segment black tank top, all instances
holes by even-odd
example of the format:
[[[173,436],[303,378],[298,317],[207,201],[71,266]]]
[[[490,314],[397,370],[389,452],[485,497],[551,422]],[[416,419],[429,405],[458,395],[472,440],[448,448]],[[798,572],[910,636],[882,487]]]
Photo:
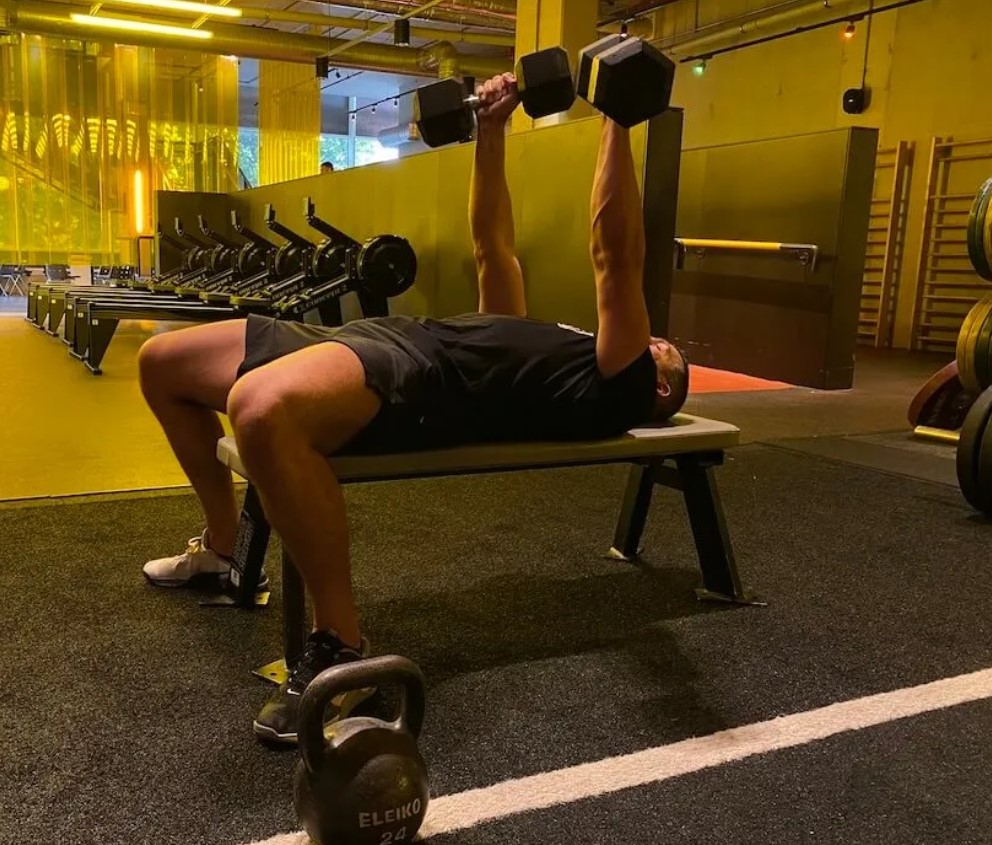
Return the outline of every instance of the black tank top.
[[[599,373],[595,336],[572,326],[498,315],[474,314],[444,319],[391,317],[359,321],[362,333],[398,344],[428,369],[424,425],[459,440],[469,432],[473,440],[599,439],[616,436],[651,420],[656,399],[657,368],[648,349],[623,371],[608,380]]]

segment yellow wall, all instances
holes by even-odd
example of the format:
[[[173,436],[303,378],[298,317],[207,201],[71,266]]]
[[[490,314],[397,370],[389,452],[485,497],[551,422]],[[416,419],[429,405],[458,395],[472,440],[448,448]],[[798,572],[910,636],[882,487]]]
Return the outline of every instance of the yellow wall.
[[[936,134],[960,139],[992,137],[992,110],[988,105],[988,90],[992,72],[992,50],[988,46],[988,33],[992,31],[992,3],[987,0],[927,0],[919,4],[874,16],[867,67],[867,84],[872,90],[872,104],[862,116],[844,115],[840,102],[844,90],[861,84],[867,23],[859,22],[856,37],[849,43],[842,38],[840,25],[713,57],[702,76],[695,76],[689,64],[680,65],[673,102],[685,108],[685,146],[689,148],[746,140],[777,137],[855,125],[879,128],[882,148],[906,139],[917,143],[896,323],[895,344],[904,347],[908,342],[921,230],[929,141]],[[711,23],[714,15],[727,16],[743,12],[748,4],[735,0],[701,4],[710,16],[699,24]],[[668,12],[668,32],[687,27],[691,3]]]
[[[274,205],[278,220],[303,235],[320,238],[303,220],[304,197],[313,198],[318,215],[359,241],[380,234],[395,234],[409,239],[418,257],[417,285],[389,304],[393,313],[445,316],[476,310],[478,287],[468,220],[469,188],[474,146],[451,146],[391,162],[256,188],[232,195],[246,224],[264,233],[263,210],[267,203]],[[590,196],[601,131],[601,119],[593,118],[509,135],[507,147],[507,177],[511,189],[518,250],[525,275],[529,311],[535,317],[562,321],[594,329],[596,320],[593,271],[589,256]],[[631,133],[634,156],[640,170],[644,161],[647,133],[643,127]]]

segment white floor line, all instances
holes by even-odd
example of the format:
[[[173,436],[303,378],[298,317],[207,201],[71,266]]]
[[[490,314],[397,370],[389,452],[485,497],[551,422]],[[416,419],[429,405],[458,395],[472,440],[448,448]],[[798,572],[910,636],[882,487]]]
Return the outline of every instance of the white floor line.
[[[509,781],[432,800],[421,837],[441,835],[521,813],[592,798],[630,788],[650,784],[768,752],[804,745],[846,732],[855,731],[970,702],[992,698],[992,668],[918,686],[860,698],[643,751]],[[278,836],[256,845],[302,845],[307,838],[298,833]]]

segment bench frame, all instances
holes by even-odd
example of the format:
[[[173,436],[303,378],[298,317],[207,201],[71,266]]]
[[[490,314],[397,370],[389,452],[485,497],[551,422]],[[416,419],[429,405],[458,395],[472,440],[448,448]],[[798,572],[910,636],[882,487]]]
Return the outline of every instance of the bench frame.
[[[725,462],[723,449],[647,457],[543,462],[485,468],[425,470],[399,475],[384,474],[338,479],[344,485],[369,482],[464,475],[475,475],[552,468],[615,464],[627,464],[631,466],[609,557],[623,562],[637,562],[655,488],[661,486],[682,492],[701,570],[703,586],[695,591],[699,600],[762,607],[766,604],[746,590],[740,578],[714,471]],[[268,593],[256,592],[271,531],[257,493],[249,480],[238,530],[231,579],[234,592],[203,604],[250,608],[267,605]],[[285,680],[287,666],[293,666],[301,654],[310,631],[304,582],[288,551],[283,546],[282,569],[284,658],[255,669],[255,675],[278,684]],[[238,476],[244,472],[226,462]]]

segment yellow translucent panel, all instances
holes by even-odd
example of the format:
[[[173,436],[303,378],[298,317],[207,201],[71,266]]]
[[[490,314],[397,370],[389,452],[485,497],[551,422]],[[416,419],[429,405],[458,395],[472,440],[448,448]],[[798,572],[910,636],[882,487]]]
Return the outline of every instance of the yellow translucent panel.
[[[149,234],[153,192],[158,189],[228,191],[237,189],[238,78],[235,60],[180,51],[104,45],[26,35],[10,43],[0,44],[0,262],[32,264],[136,262],[138,235]]]
[[[264,185],[318,174],[320,119],[320,87],[311,65],[261,60],[259,71],[259,104],[258,115],[259,137],[259,183]]]

